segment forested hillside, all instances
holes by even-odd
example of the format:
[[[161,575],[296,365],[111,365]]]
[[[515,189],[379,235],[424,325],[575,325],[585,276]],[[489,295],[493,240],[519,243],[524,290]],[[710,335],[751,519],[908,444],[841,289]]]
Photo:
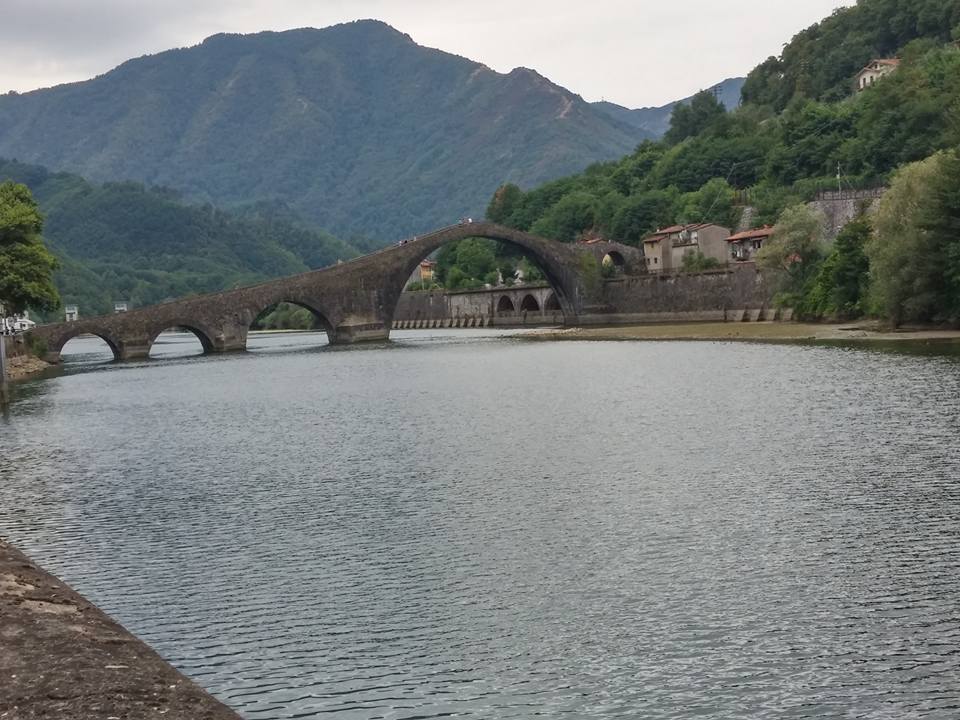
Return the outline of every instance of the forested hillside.
[[[97,181],[133,180],[180,189],[188,197],[222,205],[280,198],[313,223],[343,237],[361,233],[385,242],[481,213],[486,199],[504,179],[528,186],[580,170],[592,162],[619,157],[633,148],[645,134],[608,116],[579,97],[525,68],[503,75],[473,61],[417,45],[409,37],[378,21],[363,21],[329,28],[212,36],[198,46],[135,59],[93,80],[27,93],[0,96],[0,155],[74,172]]]
[[[82,314],[89,316],[111,311],[113,301],[127,300],[137,307],[195,293],[210,292],[328,265],[358,254],[351,246],[328,235],[302,226],[288,209],[276,204],[253,205],[231,213],[210,206],[187,205],[175,190],[148,187],[132,182],[95,184],[68,173],[52,173],[42,167],[0,160],[0,181],[12,180],[29,186],[45,219],[43,235],[61,264],[55,278],[64,304],[79,304]]]
[[[951,41],[953,30],[960,26],[960,0],[860,0],[855,7],[838,9],[833,15],[797,34],[785,47],[780,57],[771,57],[751,72],[743,89],[744,102],[784,110],[792,100],[800,98],[827,101],[840,101],[849,95],[852,77],[873,57],[893,57],[912,41],[923,38],[928,44],[940,44]]]
[[[595,164],[583,172],[525,192],[509,182],[495,193],[487,211],[489,219],[563,241],[596,234],[634,245],[655,228],[679,222],[713,222],[734,228],[746,205],[751,207],[750,226],[778,223],[781,254],[768,250],[768,262],[792,265],[783,279],[782,298],[811,315],[851,316],[870,310],[898,320],[957,320],[960,308],[946,300],[953,291],[960,297],[960,218],[954,217],[947,186],[958,170],[950,155],[932,155],[960,147],[960,0],[863,0],[799,34],[778,58],[771,58],[749,75],[741,108],[730,113],[707,92],[674,109],[670,129],[661,142],[645,142],[620,161]],[[879,216],[889,218],[881,227],[868,224],[851,228],[834,247],[823,241],[819,222],[802,208],[820,190],[865,188],[889,185],[895,177],[894,190]],[[877,55],[901,58],[897,70],[862,92],[855,91],[855,74]],[[939,227],[936,244],[923,228]],[[904,247],[913,247],[917,258],[903,258]],[[949,227],[958,246],[951,251]],[[912,246],[900,240],[914,237]]]

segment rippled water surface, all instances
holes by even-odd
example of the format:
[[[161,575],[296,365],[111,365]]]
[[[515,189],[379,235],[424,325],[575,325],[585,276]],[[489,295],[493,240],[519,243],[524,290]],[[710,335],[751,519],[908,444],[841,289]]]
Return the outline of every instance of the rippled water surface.
[[[70,583],[247,718],[849,718],[959,718],[960,700],[960,366],[957,359],[811,347],[697,343],[535,343],[498,337],[495,332],[396,333],[392,345],[334,350],[315,335],[260,336],[255,352],[225,357],[182,357],[192,347],[184,336],[166,336],[157,359],[131,365],[98,364],[98,344],[81,338],[68,345],[72,362],[65,375],[17,387],[17,401],[0,424],[0,532]]]

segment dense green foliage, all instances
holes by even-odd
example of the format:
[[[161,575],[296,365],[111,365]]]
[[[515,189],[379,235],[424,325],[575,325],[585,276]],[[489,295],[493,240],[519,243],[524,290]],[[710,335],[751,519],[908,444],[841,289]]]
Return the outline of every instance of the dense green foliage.
[[[53,273],[57,266],[55,258],[47,249],[41,236],[44,221],[29,189],[24,185],[6,181],[0,183],[0,303],[10,314],[19,314],[28,308],[51,310],[59,306],[59,296],[53,282]]]
[[[882,200],[873,221],[874,233],[866,247],[871,273],[871,299],[876,310],[888,317],[896,324],[907,321],[960,321],[960,157],[954,152],[941,154],[903,168],[897,175],[889,191]]]
[[[454,290],[479,288],[485,285],[511,285],[520,278],[526,283],[542,282],[544,277],[539,268],[519,250],[513,246],[478,238],[469,238],[445,245],[438,252],[436,258],[437,264],[434,270],[434,279],[436,286]]]
[[[860,317],[868,310],[865,301],[869,280],[869,261],[865,253],[865,246],[871,235],[871,226],[866,218],[861,217],[842,229],[825,259],[819,267],[797,308],[801,315],[813,317],[826,317],[845,319]]]
[[[290,212],[278,204],[262,204],[227,213],[210,206],[185,205],[176,192],[160,188],[150,189],[132,182],[95,185],[73,174],[51,173],[40,167],[0,161],[0,180],[11,179],[30,186],[46,218],[45,235],[61,266],[55,278],[65,303],[78,304],[83,316],[111,312],[114,300],[126,300],[136,307],[196,293],[210,292],[328,265],[357,254],[350,246],[326,234],[301,226]]]
[[[912,41],[922,39],[942,44],[951,39],[953,30],[960,25],[960,0],[859,0],[855,6],[836,10],[831,16],[799,33],[785,47],[780,57],[771,57],[751,72],[743,89],[744,103],[769,106],[779,111],[797,99],[839,101],[847,97],[853,88],[853,76],[873,58],[892,57]]]
[[[712,222],[735,228],[745,206],[751,206],[750,226],[776,222],[776,232],[758,258],[779,285],[779,301],[793,305],[802,316],[843,318],[873,312],[895,320],[960,320],[960,229],[956,208],[960,200],[960,174],[954,154],[909,166],[960,144],[960,50],[951,38],[960,39],[960,0],[861,0],[856,7],[844,9],[798,35],[779,58],[772,58],[752,72],[744,89],[744,105],[729,113],[706,92],[674,110],[669,131],[661,142],[645,142],[623,160],[593,165],[581,174],[557,180],[525,193],[509,183],[495,193],[486,213],[490,219],[566,242],[594,234],[634,245],[658,226],[684,222]],[[839,180],[844,189],[883,186],[905,165],[873,221],[861,219],[846,228],[831,245],[824,236],[822,220],[804,206],[820,190],[836,189]],[[854,75],[875,56],[900,56],[900,68],[862,92],[855,92]],[[686,269],[701,269],[698,257],[690,257]]]
[[[696,103],[677,109],[674,128],[661,143],[645,142],[623,160],[593,165],[581,174],[554,181],[528,192],[507,184],[494,195],[487,212],[490,219],[562,241],[571,241],[587,231],[633,245],[657,227],[678,222],[714,222],[731,228],[739,221],[739,204],[746,201],[756,208],[755,223],[773,222],[787,206],[811,199],[817,190],[835,188],[837,168],[842,168],[844,187],[869,187],[884,183],[895,168],[960,143],[960,51],[952,45],[927,47],[907,56],[898,71],[866,91],[834,104],[797,99],[780,115],[750,104],[728,114],[706,93]]]
[[[72,171],[98,181],[128,179],[180,189],[190,198],[223,206],[280,198],[307,219],[345,238],[358,233],[387,241],[433,229],[481,211],[483,202],[504,179],[528,186],[580,170],[591,162],[623,156],[645,135],[526,68],[502,75],[470,60],[416,45],[410,38],[376,21],[362,21],[321,30],[305,29],[249,35],[215,35],[198,46],[135,59],[93,80],[29,93],[0,96],[0,155]]]

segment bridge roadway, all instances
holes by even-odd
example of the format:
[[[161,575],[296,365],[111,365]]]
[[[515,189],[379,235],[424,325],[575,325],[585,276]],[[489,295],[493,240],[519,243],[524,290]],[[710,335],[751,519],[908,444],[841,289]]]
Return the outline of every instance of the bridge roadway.
[[[615,243],[565,244],[488,222],[470,222],[446,227],[347,262],[261,284],[144,307],[124,313],[83,319],[72,322],[39,326],[28,334],[45,350],[45,360],[59,363],[61,349],[70,339],[82,334],[94,334],[107,342],[117,360],[145,359],[160,332],[178,326],[195,332],[207,354],[245,350],[249,327],[263,311],[283,301],[307,308],[318,317],[332,344],[388,340],[397,304],[410,277],[421,261],[446,243],[476,236],[516,245],[539,264],[555,293],[567,325],[576,324],[579,315],[602,312],[599,265],[608,254],[629,268],[643,268],[637,249]]]

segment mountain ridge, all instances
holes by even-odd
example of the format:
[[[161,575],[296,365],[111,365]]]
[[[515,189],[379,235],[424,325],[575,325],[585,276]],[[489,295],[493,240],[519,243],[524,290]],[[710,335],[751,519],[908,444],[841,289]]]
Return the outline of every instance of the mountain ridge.
[[[643,132],[648,133],[651,139],[660,139],[669,129],[672,112],[678,105],[689,104],[694,95],[659,107],[648,107],[633,109],[606,101],[592,103],[595,107],[611,116]],[[745,76],[726,79],[713,86],[718,98],[728,111],[739,106],[743,87],[747,79]]]
[[[526,67],[502,74],[467,58],[420,46],[405,34],[379,21],[367,20],[327,28],[212,35],[197,45],[134,58],[95,79],[0,98],[0,155],[82,175],[94,181],[129,180],[181,189],[193,200],[229,206],[264,199],[282,199],[314,223],[342,236],[359,232],[387,240],[443,224],[463,214],[480,214],[487,197],[505,180],[528,186],[584,169],[593,162],[615,159],[632,150],[645,135]]]

